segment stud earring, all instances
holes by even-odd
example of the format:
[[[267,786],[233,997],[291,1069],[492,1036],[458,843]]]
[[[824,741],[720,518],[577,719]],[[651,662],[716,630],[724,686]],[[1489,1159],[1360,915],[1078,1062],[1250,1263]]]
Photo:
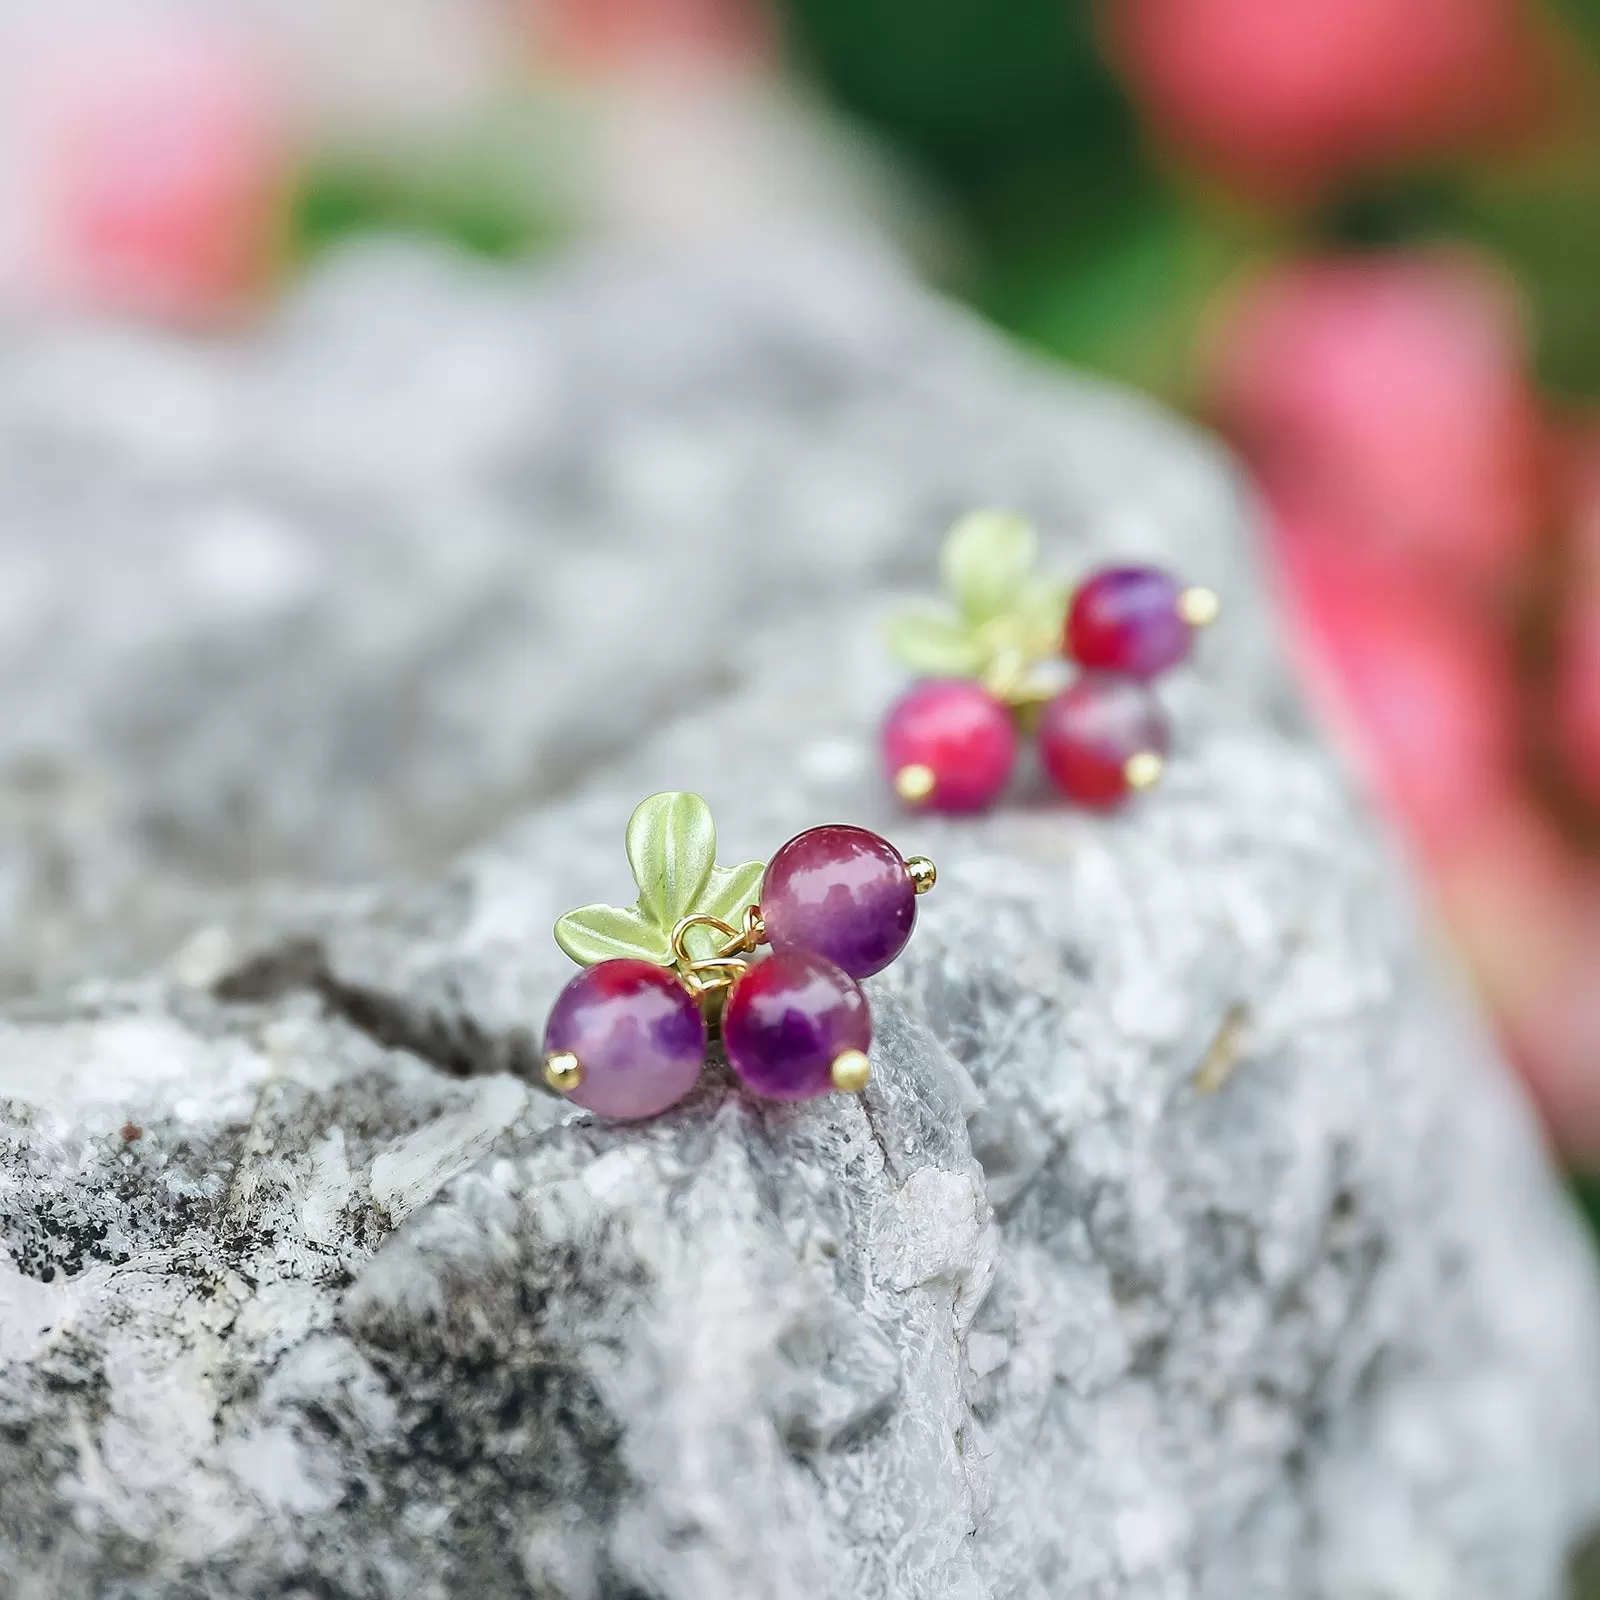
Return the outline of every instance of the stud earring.
[[[544,1080],[574,1103],[608,1117],[632,1121],[660,1114],[687,1095],[698,1079],[712,1035],[719,1032],[729,1064],[742,1083],[758,1096],[804,1101],[834,1091],[861,1092],[870,1078],[871,1013],[858,981],[887,967],[903,951],[915,925],[918,897],[933,887],[937,871],[926,857],[903,858],[891,843],[862,828],[838,825],[813,828],[786,842],[769,862],[717,865],[716,836],[709,808],[699,795],[675,792],[653,795],[636,808],[626,830],[626,848],[639,893],[634,907],[591,905],[564,915],[555,926],[555,940],[584,970],[565,987],[552,1009],[544,1037]]]
[[[941,573],[953,606],[909,612],[892,622],[888,638],[893,652],[924,676],[895,703],[883,724],[882,747],[890,782],[906,804],[948,813],[980,812],[996,801],[1010,779],[1024,733],[1032,733],[1048,776],[1067,800],[1105,810],[1159,781],[1170,746],[1170,728],[1149,683],[1188,658],[1198,631],[1214,621],[1221,606],[1213,590],[1182,584],[1154,567],[1120,566],[1094,572],[1076,591],[1034,570],[1037,540],[1026,520],[1001,512],[979,512],[958,523],[942,546]],[[1069,663],[1082,669],[1071,682]]]

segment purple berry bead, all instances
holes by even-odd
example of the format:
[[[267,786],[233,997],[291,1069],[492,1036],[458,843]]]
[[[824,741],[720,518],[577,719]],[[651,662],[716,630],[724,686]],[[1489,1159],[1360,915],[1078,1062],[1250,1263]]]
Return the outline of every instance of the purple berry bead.
[[[1063,652],[1087,669],[1113,671],[1148,681],[1185,660],[1191,651],[1195,629],[1213,617],[1217,602],[1210,590],[1183,587],[1167,573],[1149,566],[1102,568],[1076,590],[1067,616]]]
[[[561,1073],[555,1058],[572,1057],[577,1064],[576,1084],[563,1090],[572,1102],[612,1119],[633,1120],[655,1116],[679,1101],[694,1087],[704,1063],[708,1031],[699,1007],[669,970],[641,960],[612,960],[595,965],[576,976],[559,995],[548,1021],[544,1041],[548,1075],[554,1083]],[[559,1063],[571,1073],[570,1062]]]
[[[965,814],[985,810],[1004,790],[1016,761],[1018,739],[1011,711],[979,682],[963,679],[925,679],[913,685],[892,707],[884,722],[881,741],[887,772],[898,795],[909,805],[947,814]]]
[[[885,968],[901,953],[911,935],[916,917],[916,891],[905,861],[892,844],[876,834],[855,826],[825,825],[801,833],[780,848],[766,869],[759,903],[767,937],[775,952],[812,951],[832,962],[859,980]]]
[[[1109,809],[1124,801],[1132,791],[1147,788],[1159,779],[1170,744],[1170,730],[1164,713],[1152,692],[1136,679],[1106,673],[1088,673],[1043,708],[1038,729],[1039,752],[1054,785],[1070,800],[1093,809]]]
[[[866,998],[854,980],[837,965],[812,952],[794,951],[774,954],[749,968],[736,980],[728,996],[722,1018],[722,1037],[729,1063],[741,1080],[755,1093],[776,1100],[803,1100],[819,1097],[840,1086],[858,1090],[865,1082],[865,1056],[871,1041],[871,1020]]]

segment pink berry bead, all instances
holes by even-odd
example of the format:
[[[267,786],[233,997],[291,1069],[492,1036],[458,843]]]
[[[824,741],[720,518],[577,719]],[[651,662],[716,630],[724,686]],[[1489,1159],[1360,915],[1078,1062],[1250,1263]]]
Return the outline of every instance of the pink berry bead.
[[[858,826],[830,825],[810,829],[782,845],[766,869],[759,903],[767,938],[775,952],[810,951],[829,959],[853,978],[862,979],[887,967],[904,949],[916,921],[916,892],[904,859],[890,842]]]
[[[660,1114],[687,1095],[699,1078],[707,1047],[707,1028],[699,1007],[669,970],[644,961],[623,959],[603,962],[577,975],[561,993],[549,1017],[544,1042],[547,1063],[554,1067],[558,1058],[572,1057],[576,1064],[576,1083],[564,1092],[572,1102],[607,1117],[633,1121]]]
[[[1076,590],[1067,618],[1062,652],[1087,669],[1113,671],[1148,680],[1183,662],[1190,653],[1196,628],[1213,618],[1217,602],[1210,590],[1182,587],[1170,575],[1152,567],[1128,566],[1101,569]]]
[[[1108,673],[1088,673],[1043,708],[1038,729],[1039,752],[1054,785],[1070,800],[1087,807],[1110,810],[1135,790],[1148,787],[1158,779],[1171,741],[1166,716],[1151,691],[1136,679]]]
[[[782,1100],[810,1100],[841,1086],[862,1087],[860,1074],[871,1039],[871,1017],[865,997],[853,979],[835,964],[812,952],[792,951],[775,954],[745,970],[730,990],[722,1016],[722,1038],[730,1066],[746,1086],[761,1096]]]
[[[927,679],[914,684],[889,711],[882,731],[882,748],[890,779],[898,794],[908,803],[943,813],[956,814],[982,811],[994,802],[1008,782],[1017,754],[1017,732],[1009,709],[978,682],[964,679]]]

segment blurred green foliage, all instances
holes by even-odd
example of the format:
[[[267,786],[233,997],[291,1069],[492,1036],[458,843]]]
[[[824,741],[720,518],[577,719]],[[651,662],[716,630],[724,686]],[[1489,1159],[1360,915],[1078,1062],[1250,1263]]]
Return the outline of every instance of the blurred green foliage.
[[[1225,232],[1179,202],[1145,156],[1131,109],[1104,62],[1090,9],[1053,0],[1015,0],[999,9],[986,0],[786,0],[795,53],[845,108],[879,133],[945,194],[967,223],[974,246],[969,279],[957,285],[994,319],[1065,360],[1119,375],[1162,394],[1182,395],[1189,322],[1232,258]]]
[[[1583,147],[1565,158],[1467,184],[1448,200],[1439,221],[1441,231],[1456,233],[1492,250],[1507,263],[1526,292],[1533,312],[1539,373],[1545,384],[1558,394],[1572,399],[1600,395],[1600,187],[1600,154]]]
[[[1534,317],[1542,376],[1562,396],[1600,395],[1600,137],[1578,138],[1558,152],[1530,155],[1491,172],[1431,176],[1386,188],[1323,213],[1275,217],[1227,204],[1156,162],[1102,51],[1092,6],[1067,0],[940,0],[782,0],[797,56],[844,108],[888,141],[945,195],[967,225],[972,246],[967,277],[955,285],[999,323],[1054,355],[1187,404],[1196,329],[1217,289],[1254,260],[1297,246],[1353,246],[1454,237],[1490,248],[1508,264],[1527,294]],[[1600,0],[1561,0],[1554,10],[1573,36],[1600,47]]]
[[[553,242],[569,224],[551,184],[539,181],[541,172],[555,164],[549,153],[559,136],[560,125],[550,126],[526,98],[488,105],[446,136],[325,149],[302,176],[292,205],[291,236],[296,255],[313,256],[363,232],[402,232],[439,236],[488,259],[511,259]]]
[[[483,181],[481,174],[472,174],[469,182],[423,179],[397,172],[371,170],[353,162],[317,165],[305,175],[297,192],[292,222],[293,236],[301,253],[316,254],[352,236],[369,231],[426,233],[443,237],[476,254],[496,259],[517,257],[538,242],[543,231],[512,187]]]
[[[1088,13],[1060,0],[1008,0],[1001,8],[982,0],[788,0],[792,36],[800,54],[844,105],[891,134],[923,164],[976,201],[1075,161],[1090,170],[1125,146],[1133,127],[1120,97],[1100,62]],[[1100,148],[1084,150],[1085,138]]]
[[[1600,0],[1553,0],[1552,10],[1562,21],[1593,46],[1600,47]]]

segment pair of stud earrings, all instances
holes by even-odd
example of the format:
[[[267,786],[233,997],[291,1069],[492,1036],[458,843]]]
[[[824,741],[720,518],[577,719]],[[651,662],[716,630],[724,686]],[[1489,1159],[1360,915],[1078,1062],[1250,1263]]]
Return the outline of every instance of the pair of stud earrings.
[[[625,842],[639,895],[633,906],[586,905],[557,921],[556,943],[584,969],[557,997],[544,1036],[544,1078],[552,1089],[597,1114],[626,1121],[656,1116],[681,1100],[696,1086],[715,1033],[735,1076],[757,1096],[785,1102],[865,1089],[870,1077],[871,1015],[859,982],[895,961],[912,936],[919,897],[935,886],[935,865],[858,826],[828,825],[797,834],[766,863],[717,864],[715,823],[699,795],[673,792],[648,797],[631,815]],[[1035,538],[1026,522],[1000,513],[980,513],[959,524],[944,545],[943,572],[956,607],[902,616],[890,632],[895,652],[926,674],[887,715],[882,744],[894,788],[907,803],[956,814],[991,805],[1012,776],[1021,729],[1035,732],[1045,767],[1065,796],[1104,809],[1158,780],[1171,736],[1149,681],[1189,656],[1195,631],[1216,617],[1216,596],[1146,567],[1117,567],[1096,572],[1075,592],[1034,572]],[[1068,661],[1084,669],[1074,682],[1064,681]]]

